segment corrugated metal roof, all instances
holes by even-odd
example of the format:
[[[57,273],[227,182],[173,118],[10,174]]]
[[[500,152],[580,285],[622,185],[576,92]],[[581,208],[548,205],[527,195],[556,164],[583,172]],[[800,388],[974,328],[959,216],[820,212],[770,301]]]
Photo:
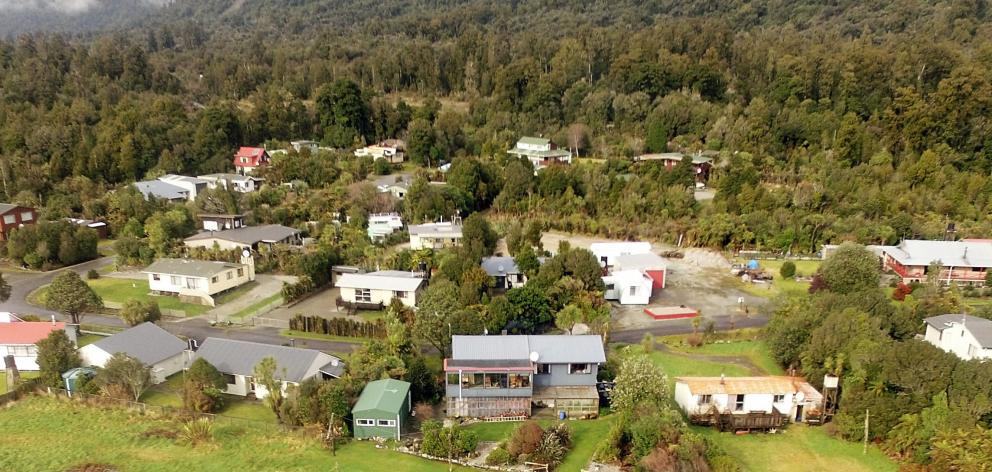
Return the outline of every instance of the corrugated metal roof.
[[[939,261],[943,267],[992,267],[992,244],[986,242],[956,241],[904,240],[897,246],[883,247],[883,251],[903,265],[918,266],[926,266],[935,261]]]
[[[186,349],[186,343],[153,323],[146,322],[91,344],[110,354],[121,352],[150,366],[179,354]]]
[[[528,360],[532,351],[538,354],[538,363],[604,363],[606,359],[601,337],[597,335],[513,335],[469,336],[457,335],[452,337],[452,360]]]
[[[801,378],[782,376],[766,376],[762,377],[676,377],[676,383],[686,384],[693,395],[704,394],[792,394],[801,391],[807,392],[816,390]]]
[[[952,325],[963,325],[979,343],[984,348],[988,348],[992,347],[992,321],[986,319],[964,314],[946,314],[927,318],[923,321],[941,332]]]
[[[219,239],[249,245],[253,245],[261,242],[272,243],[284,240],[300,233],[298,230],[281,225],[275,224],[270,225],[252,226],[238,228],[219,231],[205,231],[186,238],[185,241],[193,241],[209,239]]]
[[[482,259],[481,266],[490,276],[498,276],[510,274],[520,274],[521,272],[516,263],[514,257],[500,256],[496,256],[492,257],[487,257]]]
[[[423,284],[424,280],[419,274],[411,272],[395,271],[381,271],[364,274],[358,274],[346,273],[341,275],[334,286],[341,288],[361,288],[380,290],[409,291],[415,291]]]
[[[550,144],[550,140],[545,138],[524,136],[519,139],[517,143],[521,143],[529,145],[546,145]]]
[[[410,235],[450,235],[454,237],[462,237],[462,226],[449,222],[443,222],[441,223],[433,223],[417,225],[410,225],[408,229]]]
[[[384,379],[367,383],[358,400],[352,410],[352,412],[359,412],[363,411],[376,410],[395,413],[399,413],[401,409],[409,391],[411,384],[402,380],[390,379]]]
[[[343,367],[343,361],[335,357],[316,350],[290,347],[219,338],[206,338],[196,353],[196,358],[203,358],[223,373],[242,375],[253,375],[254,369],[264,358],[271,357],[276,361],[278,379],[297,383],[315,375],[323,366],[336,363]]]
[[[619,270],[644,270],[663,269],[667,268],[667,262],[660,256],[650,252],[645,253],[631,254],[622,254],[616,257],[613,265]]]
[[[32,345],[45,338],[53,331],[64,329],[65,324],[61,322],[52,323],[50,322],[27,322],[20,321],[16,322],[10,322],[0,323],[0,344],[17,345]]]
[[[133,184],[147,199],[151,196],[160,199],[172,200],[181,199],[186,199],[188,195],[188,191],[182,187],[158,180],[140,181]]]
[[[182,259],[165,258],[157,260],[145,268],[142,273],[154,273],[206,278],[232,269],[243,268],[245,265],[225,262],[205,261],[190,259]]]

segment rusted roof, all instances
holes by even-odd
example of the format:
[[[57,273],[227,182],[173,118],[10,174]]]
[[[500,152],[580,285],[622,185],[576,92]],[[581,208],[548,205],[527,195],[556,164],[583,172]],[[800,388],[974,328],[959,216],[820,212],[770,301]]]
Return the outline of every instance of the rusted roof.
[[[811,391],[816,392],[813,387],[800,378],[784,376],[766,376],[762,377],[677,377],[675,382],[687,384],[692,394],[778,394],[795,393],[801,391],[806,392],[807,397]]]

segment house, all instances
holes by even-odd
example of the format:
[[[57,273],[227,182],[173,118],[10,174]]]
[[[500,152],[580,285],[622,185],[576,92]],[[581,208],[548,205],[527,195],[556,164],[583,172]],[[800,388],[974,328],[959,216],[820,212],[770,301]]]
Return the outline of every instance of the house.
[[[554,164],[571,164],[572,160],[572,155],[570,151],[558,149],[549,139],[533,137],[522,137],[516,144],[516,146],[506,152],[519,158],[527,158],[533,164],[535,171]]]
[[[425,284],[425,279],[422,273],[390,270],[362,274],[354,273],[345,273],[340,275],[335,284],[340,289],[340,296],[345,303],[361,307],[374,306],[382,307],[389,304],[393,298],[398,298],[405,306],[415,307],[421,291]]]
[[[708,152],[698,152],[691,155],[692,164],[696,182],[703,183],[708,181],[713,165],[714,159],[714,155]],[[645,154],[635,157],[634,160],[638,162],[651,161],[660,161],[666,169],[671,170],[675,168],[683,160],[686,155],[678,152],[672,153],[661,153]]]
[[[214,296],[244,284],[255,279],[254,266],[250,256],[241,258],[245,263],[237,263],[165,258],[157,260],[143,270],[148,277],[149,287],[152,293],[162,295],[177,295],[183,302],[215,306]]]
[[[249,193],[258,190],[261,186],[263,179],[251,176],[232,173],[214,173],[198,176],[197,178],[205,180],[209,189],[223,188],[232,191],[243,193]]]
[[[411,185],[412,176],[407,174],[400,174],[385,176],[378,178],[373,182],[379,193],[389,193],[398,199],[403,199],[408,192]]]
[[[238,174],[245,175],[250,175],[254,173],[257,168],[267,165],[271,159],[265,149],[256,147],[241,147],[234,156],[233,162]]]
[[[494,278],[495,283],[494,288],[498,290],[508,290],[512,288],[524,286],[527,282],[527,277],[518,267],[514,258],[506,256],[494,256],[481,259],[481,266],[489,276]]]
[[[628,271],[626,270],[640,271],[652,279],[652,288],[657,289],[661,289],[665,287],[667,268],[667,264],[661,256],[650,252],[630,254],[622,254],[616,257],[613,261],[613,270],[618,271]]]
[[[924,340],[945,351],[956,355],[963,360],[982,359],[992,358],[992,321],[983,318],[962,314],[945,314],[924,319],[926,329]]]
[[[526,417],[531,415],[533,406],[549,408],[572,417],[598,416],[599,398],[596,387],[598,367],[606,362],[602,338],[597,335],[519,335],[463,336],[452,336],[452,357],[444,360],[446,406],[448,417]]]
[[[9,355],[14,357],[14,363],[19,371],[36,371],[40,369],[37,360],[37,343],[48,336],[51,332],[65,329],[65,323],[53,321],[50,322],[35,322],[13,321],[0,323],[0,359]],[[74,339],[75,330],[69,330],[70,339]]]
[[[291,146],[297,153],[302,152],[302,150],[306,149],[312,154],[316,154],[319,149],[319,143],[315,141],[303,140],[296,141],[290,141]]]
[[[883,264],[901,278],[904,283],[926,281],[931,263],[938,262],[941,266],[939,281],[946,284],[954,283],[970,285],[984,285],[987,272],[992,268],[992,242],[981,240],[943,241],[916,240],[903,240],[898,246],[881,246]]]
[[[650,299],[653,291],[654,280],[643,272],[639,270],[621,270],[613,271],[602,278],[605,285],[604,298],[608,300],[614,300],[623,305],[646,305],[650,303]]]
[[[298,385],[309,378],[333,379],[340,378],[344,373],[345,365],[342,360],[334,356],[315,350],[212,337],[206,339],[196,351],[194,360],[202,358],[220,371],[224,376],[227,384],[224,393],[241,396],[253,395],[260,400],[269,395],[266,387],[257,383],[254,377],[254,369],[265,358],[275,359],[277,379],[281,382],[283,394],[289,385]]]
[[[167,377],[183,370],[187,343],[151,322],[146,322],[133,327],[80,348],[78,352],[84,366],[104,367],[109,359],[116,353],[123,353],[147,366],[151,369],[152,382],[156,384],[165,381]]]
[[[598,242],[590,244],[589,249],[596,257],[604,268],[608,269],[616,265],[616,258],[622,255],[641,254],[651,253],[651,244],[648,242]]]
[[[193,177],[171,174],[167,174],[158,178],[158,180],[183,188],[188,192],[188,200],[195,200],[198,194],[208,188],[208,183],[206,180],[195,177]]]
[[[210,231],[220,231],[230,229],[235,229],[245,227],[245,216],[242,214],[220,214],[202,213],[197,215],[197,219],[200,220],[203,230]]]
[[[398,164],[403,162],[405,158],[405,155],[402,149],[381,143],[374,145],[368,146],[354,150],[354,155],[357,157],[370,157],[373,161],[381,158],[386,159],[389,163]]]
[[[257,250],[263,244],[269,247],[279,244],[298,246],[302,244],[301,231],[281,225],[272,224],[259,226],[246,226],[239,228],[216,231],[204,231],[184,239],[184,244],[188,247],[200,247],[211,248],[215,246],[225,250],[236,249],[244,249]]]
[[[379,242],[384,240],[390,235],[403,228],[403,222],[401,216],[397,213],[382,213],[378,214],[371,214],[368,218],[368,228],[367,230],[369,238],[374,242]]]
[[[716,426],[724,431],[779,428],[789,422],[800,422],[818,420],[824,397],[807,382],[799,378],[782,376],[748,377],[682,377],[676,378],[675,401],[686,414],[692,423]]]
[[[408,426],[412,405],[409,382],[393,379],[384,379],[371,382],[366,385],[352,410],[352,416],[354,420],[354,438],[361,439],[381,438],[399,440],[403,431],[408,430]]]
[[[410,245],[412,250],[427,249],[439,249],[458,246],[463,236],[461,222],[441,222],[416,225],[410,225],[408,229],[410,238]]]
[[[101,239],[107,239],[109,232],[109,228],[106,222],[94,220],[67,217],[63,219],[75,225],[93,229]]]
[[[37,213],[34,208],[5,203],[0,203],[0,241],[7,241],[11,230],[27,225],[36,223],[37,219]]]
[[[189,191],[185,188],[175,184],[159,180],[151,180],[147,181],[138,181],[132,185],[143,195],[146,200],[150,200],[153,198],[157,200],[162,200],[173,203],[177,203],[192,200]]]

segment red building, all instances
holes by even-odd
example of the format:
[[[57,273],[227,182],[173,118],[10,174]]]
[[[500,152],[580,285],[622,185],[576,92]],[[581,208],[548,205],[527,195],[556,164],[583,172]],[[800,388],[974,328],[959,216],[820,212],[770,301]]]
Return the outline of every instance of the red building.
[[[235,155],[233,161],[238,173],[242,175],[251,175],[257,168],[268,164],[270,159],[269,155],[263,148],[251,147],[241,147]]]
[[[11,230],[29,224],[34,224],[37,219],[37,214],[34,208],[20,206],[12,204],[0,203],[0,241],[6,241]]]
[[[936,261],[941,267],[939,279],[942,283],[948,284],[953,282],[964,285],[984,285],[987,273],[992,267],[992,242],[985,240],[940,241],[915,240],[904,240],[897,246],[886,246],[881,248],[883,264],[901,278],[904,283],[925,281],[929,273],[930,265]]]
[[[713,166],[714,156],[710,153],[698,153],[691,156],[694,173],[697,182],[704,183],[708,181]],[[685,155],[681,153],[676,152],[672,153],[662,153],[646,154],[635,157],[634,160],[638,162],[649,161],[661,161],[664,166],[667,170],[672,170],[682,161]]]

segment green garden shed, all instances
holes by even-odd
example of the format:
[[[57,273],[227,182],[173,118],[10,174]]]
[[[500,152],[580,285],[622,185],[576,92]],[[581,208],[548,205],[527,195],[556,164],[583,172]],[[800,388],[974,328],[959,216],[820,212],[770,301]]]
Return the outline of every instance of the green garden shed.
[[[409,419],[412,406],[410,395],[410,383],[404,381],[392,379],[372,381],[366,385],[352,411],[352,416],[354,420],[354,437],[359,439],[382,438],[398,440]]]

